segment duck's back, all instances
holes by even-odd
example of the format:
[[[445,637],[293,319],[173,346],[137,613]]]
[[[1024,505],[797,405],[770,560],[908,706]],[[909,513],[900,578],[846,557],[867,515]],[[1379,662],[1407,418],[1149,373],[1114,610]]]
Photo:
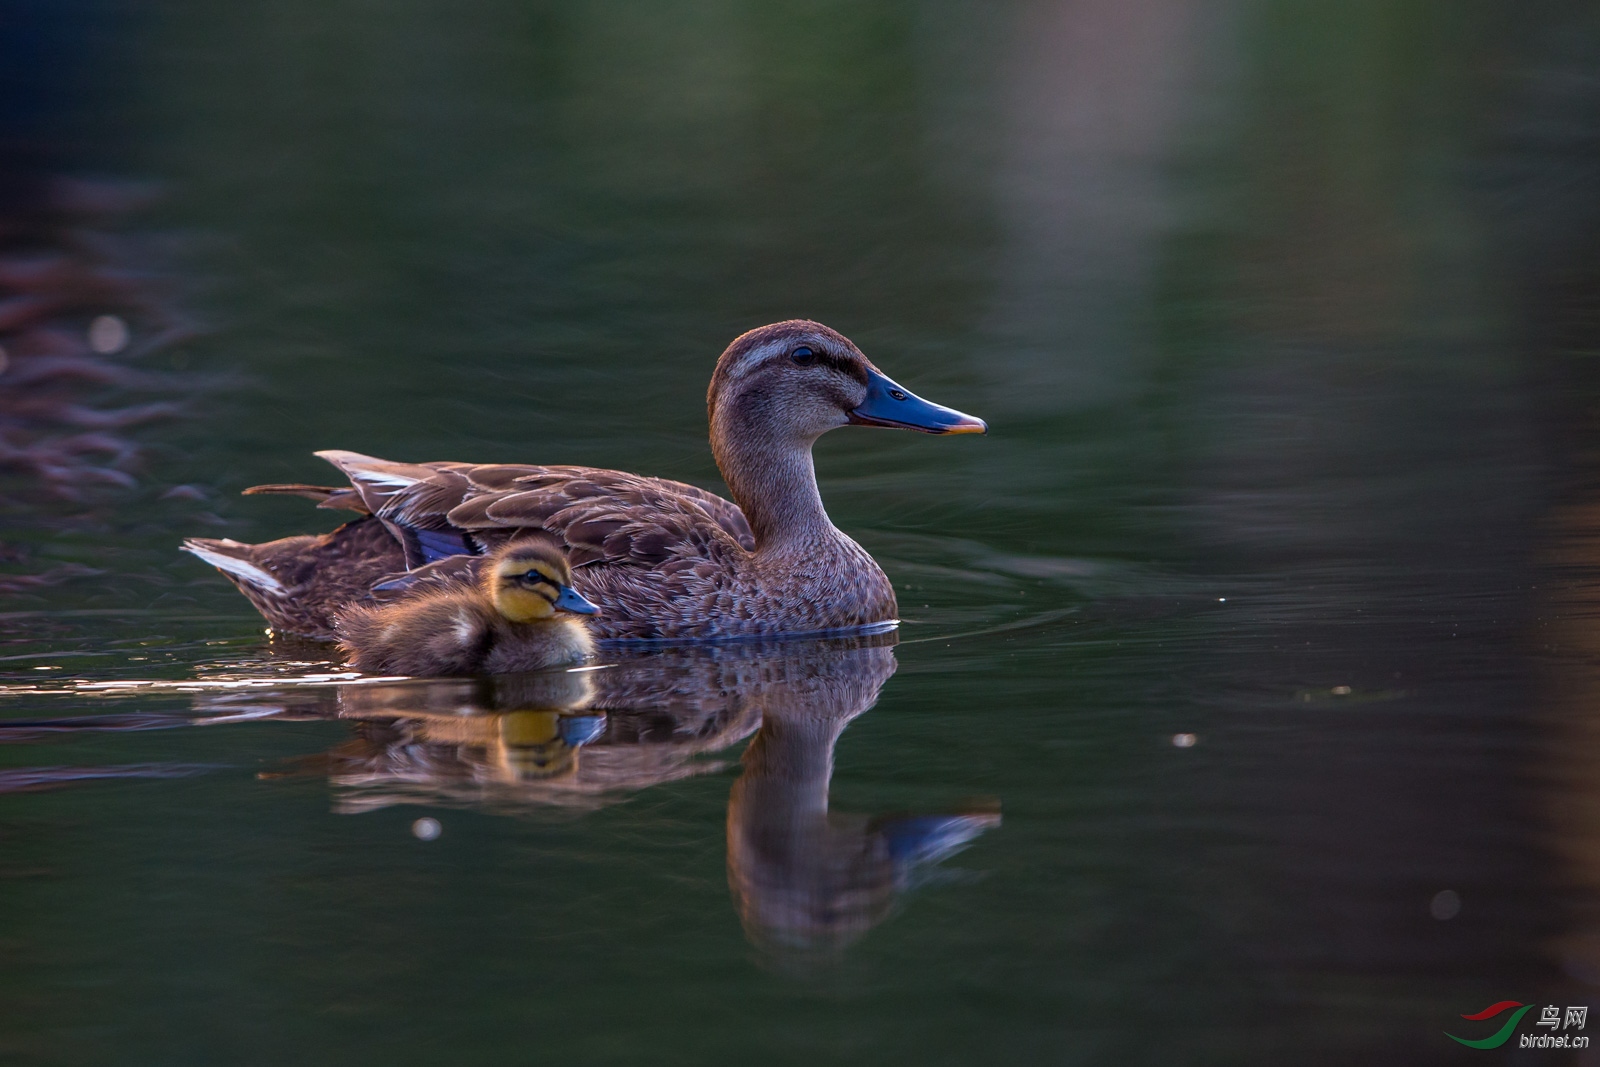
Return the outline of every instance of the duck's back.
[[[753,552],[756,540],[742,511],[732,501],[687,483],[591,467],[552,465],[440,463],[402,464],[344,451],[324,451],[316,454],[339,468],[350,480],[359,497],[341,497],[337,506],[361,506],[381,519],[403,544],[410,567],[453,553],[487,551],[528,529],[544,529],[563,539],[574,567],[604,560],[651,563],[727,545]]]

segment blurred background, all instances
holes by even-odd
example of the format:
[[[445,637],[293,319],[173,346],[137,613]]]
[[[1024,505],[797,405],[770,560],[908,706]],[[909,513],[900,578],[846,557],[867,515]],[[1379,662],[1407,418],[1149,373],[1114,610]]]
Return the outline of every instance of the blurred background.
[[[0,1052],[13,1062],[1457,1063],[1463,1015],[1504,999],[1581,1006],[1600,982],[1600,10],[1576,0],[0,3]],[[605,804],[463,796],[395,757],[440,744],[437,725],[351,738],[347,695],[307,697],[288,677],[335,670],[325,651],[281,648],[220,576],[175,551],[186,535],[256,541],[337,521],[299,501],[236,496],[260,482],[325,480],[311,452],[342,447],[396,459],[589,463],[721,487],[705,442],[704,390],[718,353],[738,332],[783,317],[815,317],[850,336],[886,372],[922,395],[986,418],[988,438],[847,431],[818,447],[822,491],[833,519],[883,562],[901,593],[899,647],[775,655],[799,683],[752,688],[725,664],[674,665],[677,707],[653,728],[621,708],[671,702],[644,681],[614,702],[594,751],[663,737],[667,758],[604,780]],[[874,888],[823,893],[841,821],[807,829],[789,807],[864,813],[849,823],[848,848],[878,849]],[[764,786],[763,760],[793,744],[812,765],[809,808]],[[406,779],[401,801],[353,804],[350,767]],[[467,744],[450,774],[485,774],[505,730]],[[908,846],[904,813],[943,812],[966,822]],[[799,706],[832,724],[811,733],[762,729]],[[752,867],[748,843],[776,833],[787,850]]]

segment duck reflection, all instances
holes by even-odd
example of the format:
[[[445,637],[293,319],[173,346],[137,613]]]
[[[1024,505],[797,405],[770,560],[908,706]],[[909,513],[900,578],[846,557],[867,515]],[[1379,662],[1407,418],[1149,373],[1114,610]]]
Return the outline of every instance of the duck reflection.
[[[751,941],[782,956],[827,955],[848,946],[888,916],[897,894],[913,884],[919,871],[947,856],[1000,821],[997,805],[984,803],[967,812],[945,815],[871,817],[830,812],[829,797],[835,746],[847,725],[876,702],[880,689],[896,668],[890,648],[862,648],[802,664],[786,663],[783,682],[766,686],[760,728],[743,755],[743,773],[730,792],[727,825],[729,883],[735,906]]]
[[[727,767],[717,755],[750,738],[729,801],[726,825],[728,878],[734,906],[751,941],[775,955],[796,959],[825,957],[844,949],[889,915],[897,898],[936,864],[1000,821],[997,803],[979,802],[947,814],[858,815],[833,812],[828,804],[835,748],[849,723],[872,707],[896,667],[893,633],[849,638],[657,649],[629,654],[602,668],[467,680],[383,680],[299,692],[264,706],[258,693],[201,698],[206,712],[338,719],[349,721],[354,735],[325,754],[300,762],[292,774],[325,774],[333,785],[335,810],[353,814],[399,804],[469,806],[515,814],[551,807],[591,808],[626,798],[650,786]]]

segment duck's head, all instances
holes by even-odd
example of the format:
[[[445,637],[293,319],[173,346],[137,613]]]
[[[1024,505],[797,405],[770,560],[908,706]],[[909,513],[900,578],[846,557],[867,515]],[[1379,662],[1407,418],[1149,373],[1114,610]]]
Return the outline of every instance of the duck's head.
[[[785,443],[808,444],[827,431],[848,424],[902,428],[935,434],[986,433],[985,421],[919,398],[879,371],[849,339],[822,324],[807,320],[790,320],[752,330],[735,339],[719,359],[707,397],[714,439],[735,436],[775,436]]]
[[[560,544],[551,536],[531,536],[508,543],[492,555],[484,571],[487,591],[497,611],[511,622],[528,622],[551,618],[556,612],[590,615],[599,613],[597,607],[572,588],[570,567]]]

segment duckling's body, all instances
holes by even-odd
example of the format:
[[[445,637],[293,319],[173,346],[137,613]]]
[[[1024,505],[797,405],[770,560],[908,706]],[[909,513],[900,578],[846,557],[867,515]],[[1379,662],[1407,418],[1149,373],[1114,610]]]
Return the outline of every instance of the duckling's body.
[[[572,589],[570,570],[560,546],[550,537],[531,537],[508,543],[486,560],[478,584],[424,589],[394,603],[349,608],[337,616],[335,630],[354,667],[365,672],[422,676],[513,673],[578,663],[593,653],[594,643],[586,628],[574,615],[594,613],[595,608]]]
[[[940,434],[985,432],[983,421],[920,399],[889,380],[847,339],[817,322],[793,320],[750,331],[735,340],[719,359],[708,394],[712,449],[734,501],[684,483],[586,467],[453,463],[407,464],[337,450],[318,453],[348,476],[349,486],[277,485],[249,491],[307,495],[324,507],[352,509],[365,515],[329,534],[250,545],[221,540],[189,540],[183,547],[221,569],[277,629],[313,637],[329,636],[332,618],[353,603],[368,603],[401,572],[416,589],[482,572],[483,555],[531,531],[549,532],[571,553],[576,588],[604,609],[594,629],[604,639],[713,639],[893,626],[898,615],[894,588],[868,552],[831,523],[822,505],[812,460],[812,443],[825,432],[846,425],[890,426]]]

